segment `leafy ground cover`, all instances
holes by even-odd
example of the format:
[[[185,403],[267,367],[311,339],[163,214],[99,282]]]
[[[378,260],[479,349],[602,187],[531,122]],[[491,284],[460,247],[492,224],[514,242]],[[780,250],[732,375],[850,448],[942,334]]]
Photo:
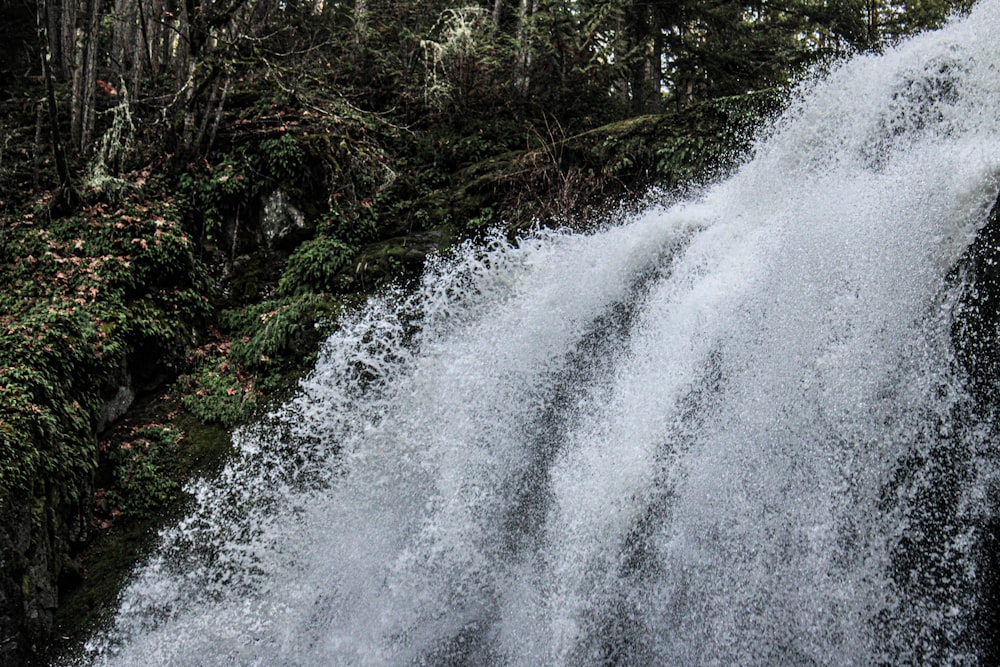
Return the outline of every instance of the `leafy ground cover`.
[[[145,195],[121,204],[93,203],[71,217],[49,218],[44,197],[4,220],[0,249],[4,289],[0,297],[0,403],[0,494],[24,492],[38,476],[66,482],[67,493],[87,486],[79,482],[93,474],[97,462],[93,426],[100,421],[105,395],[124,383],[123,364],[127,357],[157,359],[145,373],[169,372],[177,361],[172,357],[180,342],[191,338],[191,326],[208,316],[207,300],[192,242],[182,227],[176,200],[157,191],[144,174],[136,174],[137,194]]]

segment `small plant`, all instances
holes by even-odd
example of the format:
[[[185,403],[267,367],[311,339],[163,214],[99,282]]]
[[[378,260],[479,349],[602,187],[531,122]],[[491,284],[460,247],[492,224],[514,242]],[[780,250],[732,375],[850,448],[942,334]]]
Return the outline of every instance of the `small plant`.
[[[182,438],[181,432],[170,426],[159,424],[148,424],[133,429],[130,438],[114,444],[104,444],[109,462],[113,468],[114,488],[108,495],[109,504],[127,518],[148,518],[174,499],[180,487],[172,471],[177,456],[176,451]]]
[[[305,242],[290,256],[284,273],[279,281],[278,292],[284,295],[293,295],[314,292],[328,292],[335,291],[335,277],[354,257],[356,253],[354,248],[339,240],[331,238],[320,238]]]
[[[224,315],[224,320],[233,330],[235,339],[231,347],[231,358],[243,368],[261,370],[297,360],[305,349],[312,349],[323,334],[329,332],[329,326],[324,325],[336,317],[340,309],[339,303],[330,301],[325,295],[310,294],[267,301],[244,310],[230,312]]]
[[[228,428],[233,427],[250,415],[256,406],[258,394],[252,378],[244,373],[224,356],[214,356],[205,360],[198,370],[189,375],[178,377],[177,385],[183,392],[182,405],[202,422],[220,424]]]
[[[276,182],[288,181],[295,182],[300,178],[305,162],[306,154],[301,145],[289,134],[284,134],[277,138],[263,140],[260,145],[260,171],[266,174]]]
[[[254,184],[258,180],[250,177],[243,162],[237,159],[228,157],[220,163],[210,168],[207,173],[184,173],[179,180],[180,191],[189,209],[200,212],[205,235],[208,240],[212,240],[221,232],[226,212],[235,210],[255,193]]]

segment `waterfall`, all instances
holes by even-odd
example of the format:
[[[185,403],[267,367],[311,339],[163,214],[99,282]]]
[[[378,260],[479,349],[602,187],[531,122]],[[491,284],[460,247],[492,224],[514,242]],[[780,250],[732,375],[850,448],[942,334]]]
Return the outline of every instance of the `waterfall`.
[[[270,417],[235,434],[238,456],[217,478],[196,483],[194,510],[162,535],[158,551],[133,574],[111,626],[90,641],[82,665],[979,665],[992,650],[984,559],[1000,496],[1000,458],[995,428],[956,359],[952,324],[963,285],[954,268],[988,218],[1000,173],[1000,0],[984,0],[969,16],[877,55],[857,56],[801,87],[737,173],[682,199],[588,233],[543,230],[512,243],[499,236],[431,260],[416,289],[387,291],[341,323],[296,397]]]

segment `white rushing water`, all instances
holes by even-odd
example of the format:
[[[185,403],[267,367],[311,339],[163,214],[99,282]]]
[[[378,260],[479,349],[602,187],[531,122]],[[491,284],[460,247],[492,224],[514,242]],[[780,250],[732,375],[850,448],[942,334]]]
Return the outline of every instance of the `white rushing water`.
[[[946,277],[985,220],[1000,183],[1000,0],[986,0],[969,17],[877,56],[856,57],[804,89],[737,174],[692,198],[593,233],[544,232],[513,245],[500,240],[433,261],[416,291],[379,297],[332,336],[300,395],[271,420],[237,435],[241,456],[216,480],[199,485],[197,509],[163,536],[159,552],[133,575],[111,628],[89,643],[88,665],[821,665],[974,664],[988,642],[979,612],[983,524],[995,511],[999,468],[989,426],[978,421],[953,351],[951,321],[957,285]]]

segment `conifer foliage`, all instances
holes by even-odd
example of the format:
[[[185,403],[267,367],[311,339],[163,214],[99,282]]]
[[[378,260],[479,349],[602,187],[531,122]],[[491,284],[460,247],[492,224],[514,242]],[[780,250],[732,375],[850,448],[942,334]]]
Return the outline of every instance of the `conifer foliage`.
[[[123,104],[144,129],[147,143],[184,161],[210,150],[226,111],[245,101],[241,94],[282,91],[305,102],[319,87],[367,111],[387,113],[403,121],[473,112],[487,118],[501,110],[533,120],[552,114],[562,123],[591,123],[777,86],[816,60],[857,50],[878,49],[907,34],[940,24],[950,13],[967,9],[972,0],[849,0],[843,3],[818,0],[492,0],[479,2],[360,0],[214,0],[0,0],[0,31],[9,47],[0,58],[0,89],[5,97],[22,93],[40,78],[53,90],[52,100],[37,119],[62,181],[87,173],[86,161],[96,157],[117,114],[108,111]]]

